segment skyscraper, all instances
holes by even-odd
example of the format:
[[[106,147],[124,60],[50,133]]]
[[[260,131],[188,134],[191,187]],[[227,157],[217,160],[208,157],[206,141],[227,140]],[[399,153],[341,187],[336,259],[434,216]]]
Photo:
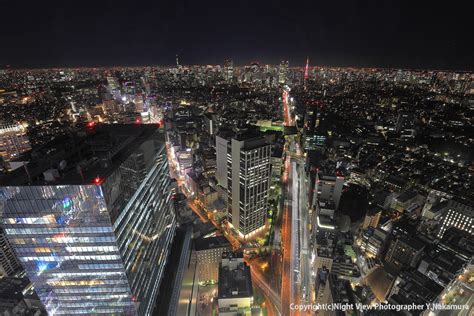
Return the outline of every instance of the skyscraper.
[[[303,131],[304,143],[304,148],[306,151],[315,150],[322,150],[327,138],[327,133],[322,126],[323,120],[323,107],[321,102],[317,101],[311,101],[306,110],[304,118],[304,127]]]
[[[223,75],[224,79],[227,83],[231,83],[233,79],[234,72],[233,65],[233,61],[231,60],[226,60],[224,64]]]
[[[287,80],[287,74],[289,65],[288,61],[281,61],[278,71],[278,83],[281,84],[285,84]]]
[[[29,168],[29,177],[24,176],[22,167],[3,179],[0,189],[1,215],[6,234],[20,261],[49,314],[61,315],[92,314],[151,315],[160,284],[170,245],[174,234],[175,218],[172,205],[168,167],[163,137],[153,125],[100,125],[92,128],[87,136],[82,132],[70,139],[64,139],[56,149],[65,152],[61,159],[67,160],[67,167],[60,170],[46,169],[57,164],[50,156],[48,161],[35,161]]]
[[[270,163],[271,155],[271,146],[263,136],[247,132],[231,136],[225,136],[217,137],[217,171],[219,184],[224,181],[228,182],[222,186],[227,189],[228,215],[229,220],[235,228],[245,236],[264,226],[268,209],[268,198],[269,192],[271,167]],[[226,179],[223,178],[222,172],[224,161],[226,165]]]
[[[271,167],[270,163],[271,153],[271,145],[267,143],[266,139],[261,136],[255,136],[241,135],[231,140],[231,162],[228,167],[229,216],[233,225],[237,229],[245,236],[261,228],[265,225],[266,215],[268,208],[268,200],[269,192]]]

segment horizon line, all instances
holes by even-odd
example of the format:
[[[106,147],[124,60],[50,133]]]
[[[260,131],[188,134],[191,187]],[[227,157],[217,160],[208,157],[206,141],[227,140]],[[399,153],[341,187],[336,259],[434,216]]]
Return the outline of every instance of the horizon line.
[[[45,70],[68,69],[100,69],[123,68],[164,68],[169,69],[176,68],[176,65],[171,63],[167,65],[161,64],[135,65],[134,66],[128,65],[98,66],[100,65],[92,66],[57,66],[25,67],[18,67],[9,65],[3,66],[0,70],[6,71],[11,70],[21,71],[22,70]],[[366,69],[375,70],[393,70],[414,71],[418,72],[425,71],[450,72],[474,73],[474,70],[432,68],[418,67],[398,67],[376,66],[346,66],[324,65],[310,65],[309,68],[330,68],[353,69],[358,69],[362,70]],[[179,66],[184,67],[213,66],[211,67],[222,66],[224,64],[218,64],[206,63],[202,64],[196,63],[198,64],[180,64]],[[233,67],[242,68],[251,66],[253,62],[248,63],[250,64],[243,64],[233,65]],[[279,64],[269,63],[263,63],[255,62],[262,66],[279,66]],[[288,67],[288,69],[304,69],[306,65],[302,64],[301,66]]]

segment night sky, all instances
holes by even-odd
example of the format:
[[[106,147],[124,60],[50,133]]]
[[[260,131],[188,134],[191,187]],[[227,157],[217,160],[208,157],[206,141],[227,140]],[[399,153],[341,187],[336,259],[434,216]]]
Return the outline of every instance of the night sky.
[[[312,65],[389,67],[474,70],[473,37],[473,7],[470,1],[384,1],[344,0],[280,1],[239,0],[203,1],[196,0],[138,1],[8,1],[0,0],[0,67],[7,65],[17,68],[34,67],[139,65],[170,65],[175,63],[175,55],[179,54],[181,64],[222,64],[228,57],[240,66],[255,61],[263,63],[278,63],[283,59],[289,60],[291,66],[303,66],[308,55]]]

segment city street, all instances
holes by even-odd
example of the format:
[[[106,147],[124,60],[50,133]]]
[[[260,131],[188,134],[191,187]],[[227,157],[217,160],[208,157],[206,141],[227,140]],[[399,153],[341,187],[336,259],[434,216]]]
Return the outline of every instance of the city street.
[[[275,291],[266,279],[261,270],[256,264],[251,265],[251,272],[253,285],[258,287],[264,295],[268,297],[278,313],[278,315],[281,314],[282,308],[282,302],[279,295],[277,291]]]
[[[286,136],[285,153],[286,157],[284,166],[285,168],[282,179],[284,199],[283,219],[282,223],[281,234],[283,257],[282,282],[281,293],[283,311],[283,315],[296,315],[300,312],[290,310],[288,306],[292,303],[298,304],[299,302],[310,303],[313,284],[311,261],[311,251],[309,245],[309,229],[308,192],[306,175],[304,169],[304,160],[302,159],[300,146],[296,141],[294,136]],[[289,92],[283,88],[282,96],[284,125],[290,126],[294,125],[288,102],[289,98]]]

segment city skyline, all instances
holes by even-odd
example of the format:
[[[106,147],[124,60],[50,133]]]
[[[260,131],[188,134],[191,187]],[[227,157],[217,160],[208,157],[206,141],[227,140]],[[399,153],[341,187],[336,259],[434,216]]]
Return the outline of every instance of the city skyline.
[[[0,262],[0,302],[12,302],[6,310],[26,310],[44,315],[96,313],[134,315],[227,316],[260,314],[294,316],[306,314],[299,310],[345,302],[352,308],[403,309],[413,303],[424,308],[433,303],[461,309],[459,316],[472,312],[474,295],[467,296],[473,265],[474,199],[473,186],[472,119],[474,88],[472,72],[314,67],[291,67],[285,60],[276,65],[236,67],[229,59],[222,66],[81,68],[0,71],[0,158],[0,242],[5,257]],[[437,314],[443,307],[431,307]]]
[[[336,316],[349,315],[474,316],[474,68],[471,11],[463,2],[437,3],[418,1],[233,1],[84,1],[78,2],[55,1],[0,4],[5,11],[0,22],[2,45],[0,52],[0,315],[249,316]]]
[[[0,23],[0,27],[9,31],[3,35],[4,47],[0,53],[0,65],[16,68],[32,68],[76,66],[151,65],[173,65],[177,53],[182,64],[220,64],[230,58],[238,65],[245,65],[257,60],[263,63],[278,64],[280,60],[289,60],[291,65],[304,65],[307,57],[316,65],[351,67],[372,67],[414,69],[472,70],[474,65],[469,53],[472,49],[469,31],[468,5],[446,6],[410,2],[384,3],[372,1],[361,4],[346,3],[338,4],[303,2],[242,2],[223,5],[216,1],[201,3],[181,1],[173,3],[85,2],[80,4],[68,3],[31,3],[26,7],[15,4],[9,4],[10,11],[22,13],[7,15]]]

